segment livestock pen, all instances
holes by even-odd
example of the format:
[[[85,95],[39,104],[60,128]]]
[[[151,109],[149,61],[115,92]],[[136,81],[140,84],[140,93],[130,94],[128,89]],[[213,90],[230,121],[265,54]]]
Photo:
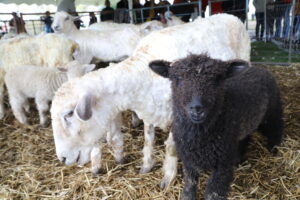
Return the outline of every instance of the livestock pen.
[[[104,173],[97,176],[91,176],[89,164],[83,167],[67,166],[59,162],[55,154],[54,144],[51,127],[47,128],[39,128],[37,110],[31,110],[29,119],[31,126],[20,125],[14,118],[10,108],[4,120],[0,120],[0,199],[134,199],[179,199],[182,183],[181,163],[178,174],[173,184],[166,190],[160,190],[159,183],[163,176],[161,169],[164,153],[164,143],[168,134],[158,130],[155,148],[155,158],[157,162],[151,172],[144,174],[138,174],[144,140],[142,125],[137,128],[131,128],[130,111],[123,113],[124,124],[122,128],[125,138],[125,153],[127,162],[122,165],[115,164],[110,148],[103,147],[103,165]],[[293,64],[289,66],[263,66],[272,72],[277,79],[280,88],[284,109],[284,120],[285,126],[283,143],[278,149],[278,155],[271,155],[263,146],[264,140],[256,133],[247,154],[247,160],[235,170],[235,176],[229,196],[230,200],[245,199],[258,199],[273,200],[282,199],[295,200],[300,198],[300,149],[300,64]],[[199,188],[204,188],[208,173],[200,178]],[[6,107],[9,108],[8,102],[6,98]],[[203,196],[200,192],[199,198]]]

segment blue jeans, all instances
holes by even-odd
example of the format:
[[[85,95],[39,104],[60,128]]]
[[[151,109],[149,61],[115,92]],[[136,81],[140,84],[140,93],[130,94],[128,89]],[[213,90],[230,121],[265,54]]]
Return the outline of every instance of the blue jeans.
[[[283,17],[279,16],[278,17],[277,16],[275,20],[276,22],[276,28],[275,37],[281,37],[281,31],[282,27],[281,22],[282,22],[282,18]]]
[[[284,21],[283,32],[283,36],[284,38],[288,38],[289,37],[290,25],[290,18],[291,4],[287,4],[286,7],[284,15]]]
[[[51,27],[52,26],[49,26],[45,25],[45,29],[44,29],[46,33],[52,33],[53,31]]]

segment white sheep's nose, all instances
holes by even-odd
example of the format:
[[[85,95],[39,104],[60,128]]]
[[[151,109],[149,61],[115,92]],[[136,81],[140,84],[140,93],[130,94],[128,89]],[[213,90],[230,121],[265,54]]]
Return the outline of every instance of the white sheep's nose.
[[[60,30],[59,29],[59,26],[57,26],[59,25],[55,26],[52,28],[56,31]]]

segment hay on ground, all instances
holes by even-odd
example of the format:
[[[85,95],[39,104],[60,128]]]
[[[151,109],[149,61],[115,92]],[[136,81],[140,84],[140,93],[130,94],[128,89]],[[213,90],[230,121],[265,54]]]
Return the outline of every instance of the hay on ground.
[[[155,153],[156,165],[150,173],[141,175],[137,173],[142,162],[143,134],[142,126],[136,129],[131,128],[129,111],[124,114],[125,123],[122,129],[125,135],[125,152],[129,163],[122,165],[116,165],[109,147],[104,146],[103,165],[106,173],[92,178],[89,164],[80,168],[76,166],[66,166],[60,163],[56,157],[51,128],[39,128],[38,125],[24,126],[16,122],[10,110],[8,110],[8,114],[5,119],[0,121],[0,199],[80,199],[141,200],[145,199],[174,200],[179,198],[182,187],[182,172],[180,166],[176,180],[167,191],[162,191],[159,187],[159,183],[162,177],[161,167],[164,155],[164,147],[163,143],[168,134],[158,130],[156,140]],[[247,160],[235,170],[235,176],[229,196],[230,200],[295,200],[300,199],[300,104],[300,65],[286,67],[266,66],[277,78],[281,91],[284,107],[285,135],[284,140],[276,156],[269,153],[264,146],[263,138],[256,134],[247,154]],[[208,175],[204,174],[200,179],[199,190],[199,199],[203,199],[203,193]],[[38,124],[37,112],[33,110],[30,119],[32,123]]]

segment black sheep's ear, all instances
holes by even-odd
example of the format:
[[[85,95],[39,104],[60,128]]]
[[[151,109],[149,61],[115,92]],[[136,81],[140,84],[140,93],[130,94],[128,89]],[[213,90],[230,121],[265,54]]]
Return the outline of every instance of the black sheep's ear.
[[[153,71],[157,74],[163,77],[168,78],[169,76],[169,71],[170,65],[171,63],[166,61],[158,60],[150,62],[149,66],[152,70]]]
[[[241,60],[234,60],[230,62],[229,63],[229,67],[227,71],[226,76],[228,78],[235,76],[239,74],[250,67],[248,62]]]

